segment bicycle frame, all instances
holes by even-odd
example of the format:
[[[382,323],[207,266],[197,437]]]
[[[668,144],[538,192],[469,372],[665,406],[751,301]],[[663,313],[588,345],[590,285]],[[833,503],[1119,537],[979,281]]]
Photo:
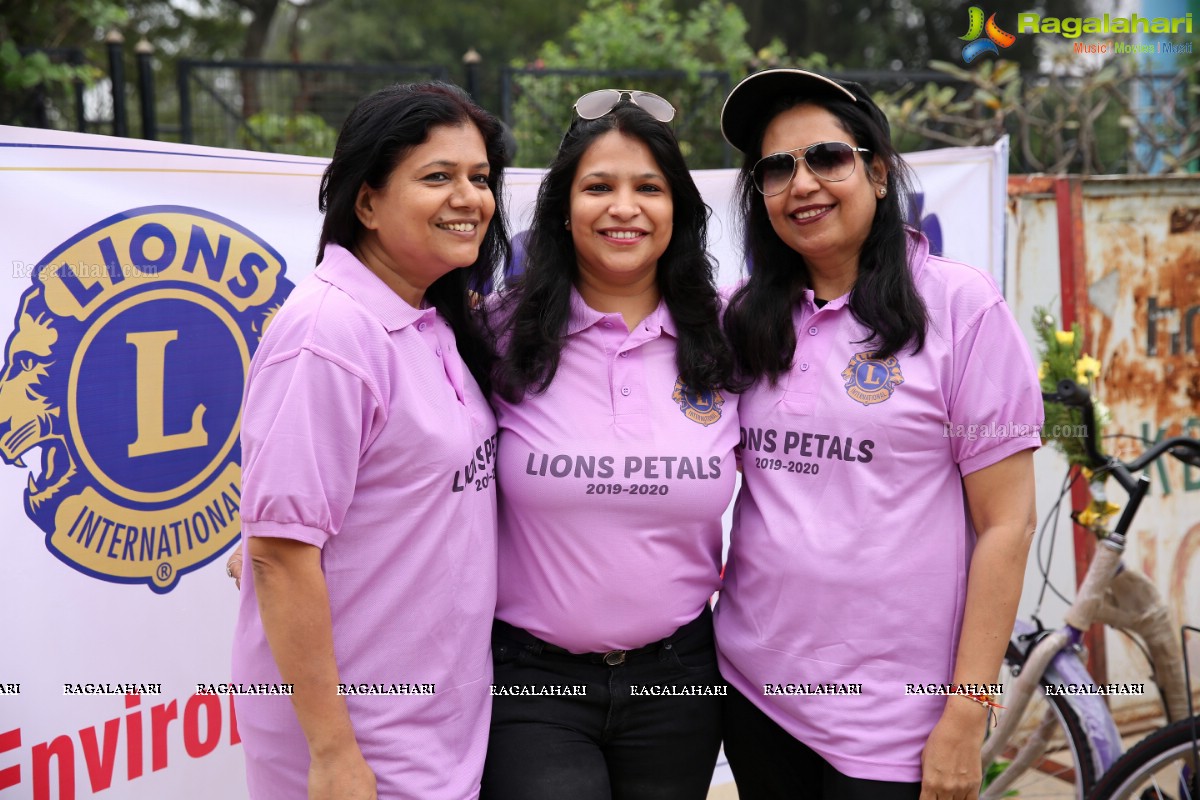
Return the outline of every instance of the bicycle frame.
[[[1166,453],[1179,448],[1200,455],[1200,448],[1194,440],[1177,437],[1158,443],[1128,465],[1099,452],[1094,442],[1094,413],[1088,391],[1070,381],[1062,381],[1056,393],[1045,398],[1078,406],[1083,410],[1087,449],[1094,465],[1112,475],[1130,497],[1114,530],[1101,541],[1073,603],[1064,616],[1065,626],[1042,637],[1031,648],[1007,698],[1008,707],[981,750],[984,767],[996,760],[1011,738],[1042,682],[1086,685],[1094,683],[1079,657],[1083,632],[1097,622],[1132,633],[1146,643],[1168,722],[1187,717],[1189,699],[1181,649],[1173,634],[1169,613],[1154,585],[1142,574],[1125,569],[1121,561],[1128,531],[1140,505],[1149,490],[1150,480],[1141,470]],[[1091,747],[1095,776],[1104,773],[1123,752],[1120,735],[1105,702],[1100,695],[1067,695],[1066,700],[1082,723]],[[1028,739],[1007,768],[981,795],[981,800],[998,797],[1045,753],[1049,731],[1054,727],[1053,711],[1048,710],[1036,734]],[[1014,633],[1018,640],[1033,632],[1027,625],[1018,620]]]
[[[982,750],[982,762],[986,765],[997,759],[1022,719],[1030,701],[1043,681],[1061,685],[1088,685],[1092,680],[1079,656],[1082,635],[1068,625],[1046,635],[1035,644],[1025,661],[1008,696],[1008,705],[997,726],[990,734]],[[1102,774],[1121,756],[1123,749],[1120,734],[1103,698],[1098,695],[1079,694],[1063,696],[1081,722],[1091,745],[1091,755],[1094,774]],[[1047,709],[1047,717],[1042,720],[1039,731],[1024,742],[1007,767],[979,797],[984,800],[1001,797],[1024,772],[1039,762],[1047,747],[1049,731],[1055,727],[1052,711]],[[1013,633],[1018,637],[1034,633],[1033,627],[1018,619]]]

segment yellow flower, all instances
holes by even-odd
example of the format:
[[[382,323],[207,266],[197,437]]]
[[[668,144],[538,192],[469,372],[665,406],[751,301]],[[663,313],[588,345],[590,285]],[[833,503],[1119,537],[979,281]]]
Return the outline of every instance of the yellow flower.
[[[1077,520],[1082,527],[1093,528],[1120,510],[1120,507],[1106,501],[1100,502],[1093,500],[1085,509],[1079,512]]]
[[[1040,381],[1045,379],[1047,370],[1049,366],[1047,361],[1042,361],[1038,368],[1038,377]]]
[[[1099,374],[1101,367],[1100,361],[1084,353],[1076,363],[1076,378],[1078,383],[1083,384],[1087,384],[1090,377],[1094,377]]]
[[[1059,345],[1066,346],[1071,346],[1074,342],[1074,331],[1060,331],[1055,332],[1056,341]]]

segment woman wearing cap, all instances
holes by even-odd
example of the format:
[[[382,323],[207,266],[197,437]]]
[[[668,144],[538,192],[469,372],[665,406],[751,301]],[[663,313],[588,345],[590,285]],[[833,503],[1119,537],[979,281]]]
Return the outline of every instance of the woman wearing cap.
[[[722,132],[746,156],[738,187],[752,274],[732,297],[724,321],[744,378],[754,382],[739,402],[743,488],[736,507],[725,584],[715,612],[721,671],[732,687],[725,711],[725,746],[742,800],[765,798],[975,798],[981,781],[979,752],[989,713],[985,685],[994,684],[1012,627],[1034,520],[1033,451],[1043,408],[1027,346],[991,277],[978,269],[931,255],[925,237],[905,225],[907,170],[892,144],[887,120],[862,87],[799,70],[780,69],[754,74],[734,88],[722,112]],[[967,439],[947,432],[1004,422],[1012,435]],[[906,695],[911,685],[963,685],[962,694]]]
[[[576,118],[541,184],[522,279],[489,310],[502,346],[494,399],[501,436],[497,472],[500,489],[499,594],[493,641],[496,693],[482,796],[499,800],[701,800],[706,796],[720,741],[721,679],[717,670],[708,601],[720,584],[721,516],[734,491],[737,397],[724,391],[733,362],[721,332],[712,264],[705,253],[707,211],[668,124],[675,111],[663,98],[637,91],[601,90],[578,99]]]
[[[296,288],[268,327],[249,372],[241,434],[245,462],[241,511],[251,569],[244,571],[231,677],[241,684],[293,684],[292,696],[241,696],[237,706],[250,797],[255,799],[461,800],[478,796],[490,713],[490,633],[495,602],[496,488],[466,476],[490,471],[497,425],[484,393],[490,373],[490,350],[470,311],[468,288],[480,288],[507,251],[502,213],[497,204],[504,157],[500,124],[454,86],[429,84],[386,88],[361,101],[345,122],[319,191],[324,216],[316,272]]]

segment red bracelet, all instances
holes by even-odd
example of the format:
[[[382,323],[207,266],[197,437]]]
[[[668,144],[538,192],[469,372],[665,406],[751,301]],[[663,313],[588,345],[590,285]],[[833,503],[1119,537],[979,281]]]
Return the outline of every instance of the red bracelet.
[[[988,717],[991,727],[995,727],[999,723],[994,710],[1006,708],[1000,704],[989,694],[956,693],[954,696],[962,697],[968,699],[981,705],[987,709]]]

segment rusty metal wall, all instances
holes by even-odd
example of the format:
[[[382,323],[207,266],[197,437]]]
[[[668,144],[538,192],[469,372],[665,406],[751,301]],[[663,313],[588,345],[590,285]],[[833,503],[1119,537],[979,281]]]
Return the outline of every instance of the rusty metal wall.
[[[1030,321],[1035,305],[1047,306],[1061,319],[1077,318],[1083,328],[1087,351],[1104,364],[1097,391],[1113,415],[1108,431],[1151,440],[1182,433],[1200,437],[1200,175],[1162,178],[1107,177],[1087,179],[1013,178],[1009,184],[1007,297],[1031,342],[1035,341]],[[1149,469],[1153,487],[1134,524],[1125,564],[1148,575],[1167,599],[1176,624],[1200,625],[1200,471],[1168,457]],[[1110,632],[1099,648],[1105,654],[1101,668],[1109,682],[1140,683],[1148,679],[1143,656],[1124,636]],[[1054,453],[1039,453],[1039,509],[1044,513],[1057,495],[1065,462]],[[1052,573],[1059,588],[1073,589],[1075,575],[1065,576],[1063,568],[1076,554],[1062,555],[1064,541],[1080,552],[1087,549],[1064,516],[1058,527],[1059,548]],[[1113,698],[1114,711],[1127,718],[1152,711],[1153,689],[1148,683],[1146,698]],[[1127,459],[1146,446],[1130,437],[1107,440],[1107,448]],[[1041,578],[1032,565],[1022,608],[1029,610]],[[1190,644],[1194,683],[1200,687],[1200,639]],[[1122,491],[1110,480],[1110,498],[1122,503]],[[1062,606],[1060,602],[1045,619],[1058,623]]]

